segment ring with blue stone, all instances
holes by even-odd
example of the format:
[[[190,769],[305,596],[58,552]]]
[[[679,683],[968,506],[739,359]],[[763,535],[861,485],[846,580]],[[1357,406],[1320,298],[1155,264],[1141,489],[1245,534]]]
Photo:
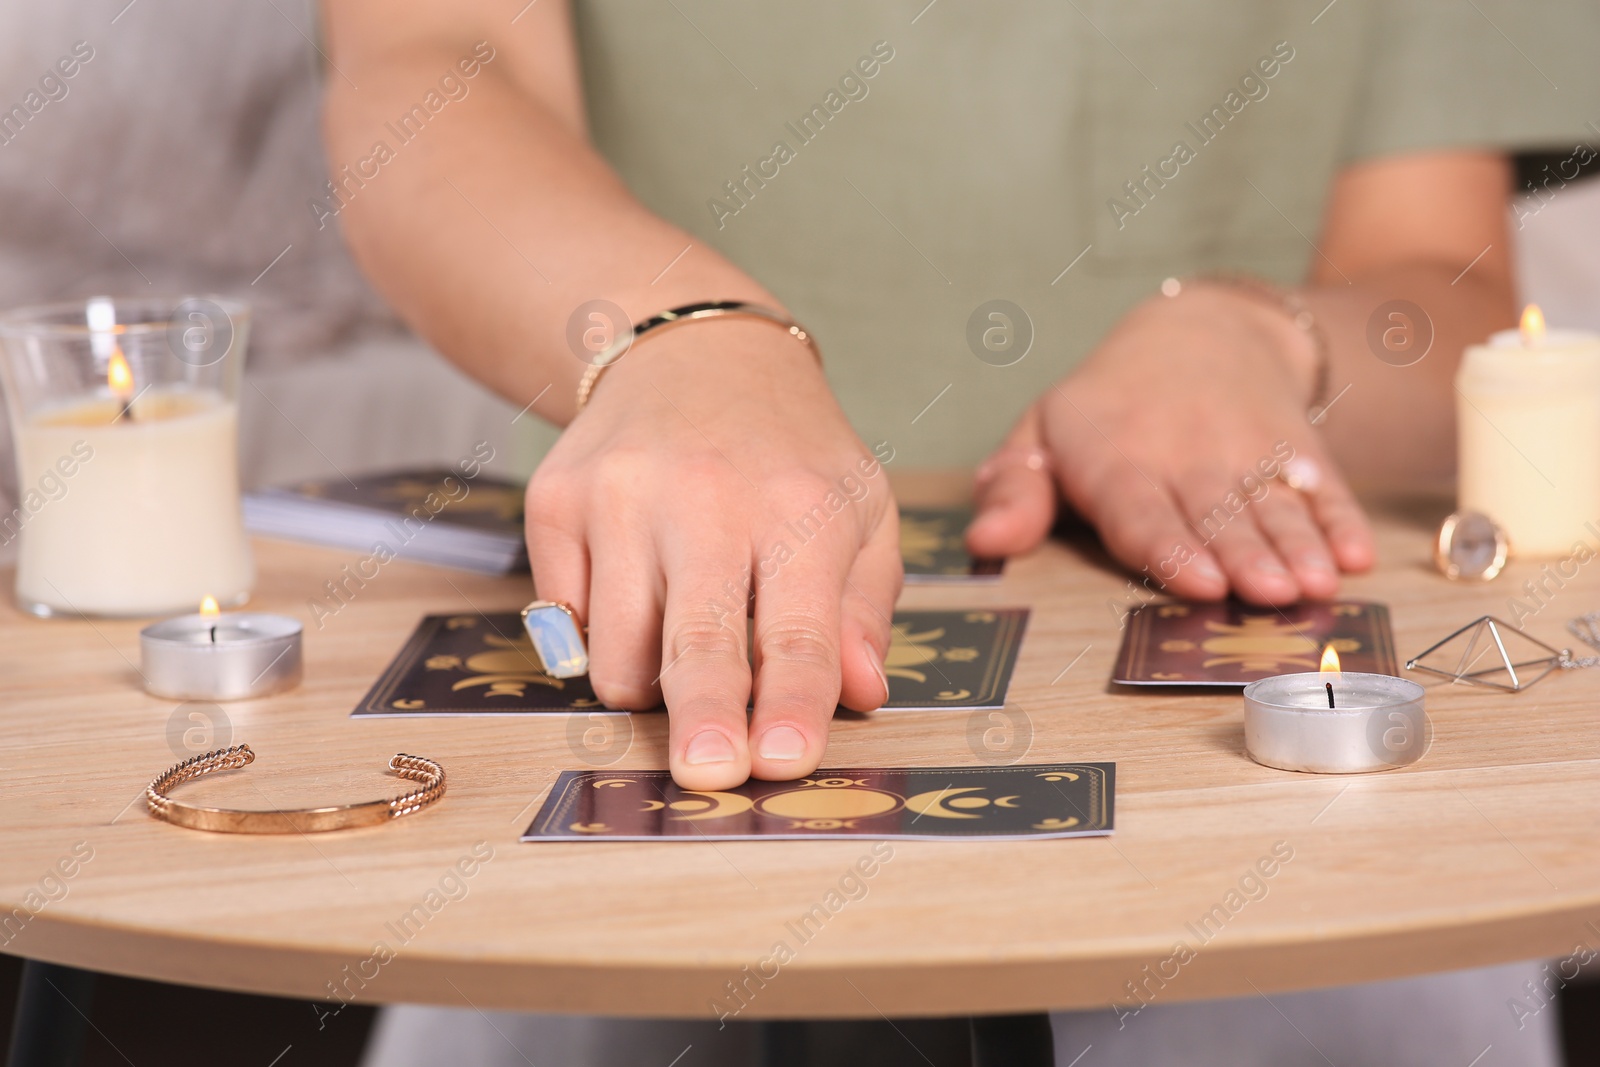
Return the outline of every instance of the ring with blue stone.
[[[554,678],[571,678],[586,675],[589,667],[585,636],[586,629],[579,621],[575,610],[566,602],[537,600],[524,607],[521,614],[525,629],[545,673]]]

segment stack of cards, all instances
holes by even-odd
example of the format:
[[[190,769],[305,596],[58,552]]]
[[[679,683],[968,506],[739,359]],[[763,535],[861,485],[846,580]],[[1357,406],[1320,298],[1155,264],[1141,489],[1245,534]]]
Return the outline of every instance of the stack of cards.
[[[483,573],[504,574],[528,568],[524,529],[524,485],[482,473],[469,479],[456,470],[424,468],[363,476],[359,487],[337,477],[248,493],[242,501],[246,525],[253,533],[366,552],[381,541],[400,558]],[[900,515],[901,549],[908,583],[997,580],[1003,560],[975,560],[965,549],[964,532],[972,517],[970,509],[958,508],[902,508]]]
[[[1113,829],[1114,765],[1109,763],[1020,765],[1002,768],[824,769],[796,782],[751,781],[727,791],[686,790],[675,785],[667,771],[563,771],[522,840],[569,840],[716,840],[840,838],[944,839],[948,838],[1021,839],[1106,835]]]
[[[482,615],[472,614],[427,616],[352,714],[359,716],[421,716],[494,715],[603,710],[586,678],[556,679],[543,672],[516,612]],[[886,668],[890,692],[884,710],[989,709],[1002,708],[1029,614],[1027,609],[896,612]]]
[[[246,494],[242,500],[246,527],[254,533],[367,553],[380,543],[398,558],[494,575],[528,569],[524,533],[522,484],[482,473],[469,478],[455,468],[427,468],[363,476],[359,487],[342,477],[304,482],[289,488],[275,488]]]
[[[1388,611],[1383,604],[1353,601],[1299,604],[1282,608],[1251,606],[1232,601],[1202,604],[1173,602],[1143,605],[1129,614],[1112,681],[1130,685],[1206,686],[1241,687],[1259,678],[1286,673],[1318,671],[1322,649],[1330,644],[1338,653],[1344,671],[1396,675],[1398,671]]]

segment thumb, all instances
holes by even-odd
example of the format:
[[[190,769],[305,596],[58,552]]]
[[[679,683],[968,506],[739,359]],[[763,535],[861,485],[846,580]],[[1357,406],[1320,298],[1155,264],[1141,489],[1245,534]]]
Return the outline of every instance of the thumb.
[[[1037,406],[1024,415],[1003,444],[978,469],[975,482],[975,517],[965,536],[970,553],[981,558],[1002,558],[1030,551],[1044,540],[1055,518],[1057,497],[1050,455],[1043,445]]]

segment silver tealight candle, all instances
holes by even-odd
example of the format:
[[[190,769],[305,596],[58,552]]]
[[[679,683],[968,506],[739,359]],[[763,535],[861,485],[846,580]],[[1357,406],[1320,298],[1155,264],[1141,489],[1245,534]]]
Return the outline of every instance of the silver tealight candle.
[[[258,612],[217,613],[215,602],[209,597],[199,613],[172,617],[153,624],[141,631],[141,668],[146,691],[155,696],[179,700],[235,700],[269,695],[298,686],[301,678],[302,625],[292,617]]]
[[[1432,737],[1424,708],[1424,689],[1414,682],[1386,675],[1340,672],[1337,654],[1331,647],[1324,652],[1321,671],[1274,676],[1253,682],[1244,688],[1246,751],[1256,762],[1280,769],[1321,773],[1357,773],[1386,770],[1416,762],[1425,752]]]

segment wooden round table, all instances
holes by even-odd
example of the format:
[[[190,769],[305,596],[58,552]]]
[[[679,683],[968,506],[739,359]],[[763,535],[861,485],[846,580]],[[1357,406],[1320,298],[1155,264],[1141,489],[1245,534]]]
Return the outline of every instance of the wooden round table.
[[[338,606],[327,588],[359,554],[259,541],[256,607],[305,620],[305,684],[287,695],[225,705],[221,714],[146,696],[139,687],[137,621],[39,621],[0,607],[7,699],[0,709],[0,950],[32,959],[165,981],[309,998],[619,1015],[757,1019],[1000,1014],[1136,1003],[1140,986],[1170,1001],[1318,987],[1566,953],[1597,936],[1589,921],[1600,906],[1600,671],[1560,672],[1520,695],[1431,686],[1432,751],[1415,767],[1345,778],[1268,770],[1244,756],[1238,692],[1119,692],[1108,684],[1123,610],[1145,597],[1089,546],[1054,543],[1012,564],[996,585],[907,588],[903,607],[1033,606],[1008,702],[1013,722],[959,711],[840,717],[824,766],[1110,761],[1117,763],[1116,834],[1106,838],[1028,842],[905,842],[802,943],[793,926],[838,888],[872,842],[518,843],[559,770],[608,763],[618,769],[664,767],[665,717],[651,713],[609,722],[632,741],[608,740],[606,721],[558,714],[495,718],[351,719],[351,710],[424,613],[513,610],[530,598],[527,578],[488,579],[393,561]],[[1401,660],[1478,615],[1523,612],[1528,631],[1566,646],[1565,620],[1600,605],[1600,565],[1564,572],[1516,562],[1493,584],[1451,585],[1428,564],[1435,507],[1379,513],[1380,569],[1348,580],[1346,593],[1390,604]],[[244,740],[259,754],[250,770],[186,786],[188,798],[235,806],[287,807],[367,799],[395,791],[384,763],[402,750],[443,762],[450,792],[437,808],[383,827],[322,835],[236,836],[187,831],[149,818],[140,795],[151,778],[183,755]],[[774,975],[770,961],[780,940],[794,952]],[[1170,962],[1180,942],[1195,950],[1180,966]],[[316,623],[310,604],[337,605]],[[914,497],[936,484],[906,481]]]

